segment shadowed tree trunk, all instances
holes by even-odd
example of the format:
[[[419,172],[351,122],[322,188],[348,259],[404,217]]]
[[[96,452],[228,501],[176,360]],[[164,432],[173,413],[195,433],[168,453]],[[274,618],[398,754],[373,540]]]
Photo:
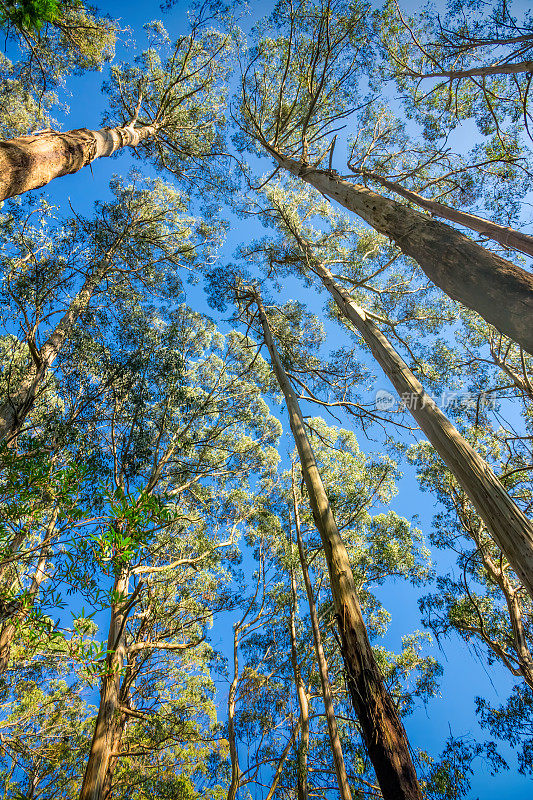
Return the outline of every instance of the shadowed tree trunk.
[[[124,628],[128,610],[127,595],[129,579],[126,573],[120,573],[114,581],[113,594],[119,598],[111,606],[111,619],[108,638],[105,671],[101,684],[100,695],[100,703],[85,773],[78,800],[103,800],[105,790],[109,788],[109,771],[114,762],[113,757],[118,737],[124,726],[123,714],[120,702],[120,689],[121,673],[125,658]]]
[[[505,247],[516,250],[533,257],[533,237],[513,229],[453,208],[434,200],[428,199],[413,191],[407,190],[399,184],[391,181],[375,173],[364,170],[362,176],[376,182],[428,211],[433,215],[443,218],[485,235]]]
[[[275,374],[286,401],[290,424],[296,444],[316,526],[320,534],[329,571],[330,583],[351,699],[361,727],[362,736],[385,800],[422,800],[406,734],[392,699],[387,691],[371,648],[361,611],[347,551],[338,530],[317,466],[313,451],[307,436],[296,395],[285,373],[275,346],[261,299],[255,290],[248,295],[257,305],[259,317]]]
[[[341,800],[352,800],[343,754],[336,721],[326,658],[323,648],[314,598],[301,536],[299,511],[294,482],[294,467],[293,465],[292,486],[293,506],[296,532],[299,555],[309,606],[312,629],[320,677],[325,711],[338,786]]]
[[[533,354],[533,275],[485,249],[455,229],[391,199],[383,197],[367,188],[347,182],[329,171],[313,168],[282,154],[267,146],[267,150],[283,168],[305,181],[322,193],[358,215],[377,231],[387,236],[399,246],[403,253],[416,260],[429,279],[453,299],[475,311],[498,330],[518,343],[528,352]]]
[[[335,281],[331,273],[318,259],[312,258],[308,265],[317,274],[333,297],[343,316],[353,324],[369,347],[375,358],[393,384],[400,396],[407,394],[409,410],[432,445],[461,485],[498,546],[502,551],[533,598],[533,525],[509,495],[489,465],[470,445],[437,406],[400,356],[377,326],[353,300],[347,291]]]
[[[127,146],[137,146],[141,141],[157,135],[157,126],[150,125],[136,127],[131,123],[126,126],[93,130],[85,128],[64,132],[48,131],[33,135],[24,136],[9,140],[0,141],[0,200],[22,194],[30,190],[42,187],[58,177],[76,172],[99,158],[112,156],[117,150]]]

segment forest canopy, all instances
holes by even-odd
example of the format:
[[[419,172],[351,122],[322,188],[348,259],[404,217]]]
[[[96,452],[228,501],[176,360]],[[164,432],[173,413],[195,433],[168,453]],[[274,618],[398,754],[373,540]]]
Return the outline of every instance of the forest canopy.
[[[295,0],[85,4],[82,0],[0,0],[0,141],[0,795],[5,800],[455,800],[530,797],[533,775],[533,110],[533,15],[523,1],[433,0],[423,7],[400,0]]]

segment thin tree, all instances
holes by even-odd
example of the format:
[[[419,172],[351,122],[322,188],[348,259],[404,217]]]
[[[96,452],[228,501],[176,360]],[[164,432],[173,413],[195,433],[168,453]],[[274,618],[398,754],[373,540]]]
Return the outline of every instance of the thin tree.
[[[408,398],[408,409],[437,452],[461,485],[495,541],[533,598],[533,525],[510,496],[487,462],[476,452],[440,409],[377,325],[353,299],[343,285],[336,280],[331,272],[314,254],[310,244],[281,209],[280,215],[286,228],[294,238],[300,250],[305,268],[318,276],[333,298],[343,317],[354,325],[400,396]]]
[[[323,647],[314,597],[308,569],[307,560],[301,535],[299,508],[297,499],[293,464],[292,469],[292,487],[293,509],[299,557],[308,600],[316,656],[319,669],[325,713],[339,791],[342,800],[353,800],[348,780],[335,714],[326,658]]]
[[[315,522],[321,537],[327,563],[351,699],[360,723],[364,742],[374,768],[385,800],[396,798],[422,798],[406,734],[392,699],[386,689],[378,666],[373,655],[361,611],[347,551],[338,530],[305,428],[303,418],[296,395],[288,379],[275,346],[267,316],[257,289],[252,287],[238,293],[249,309],[254,304],[276,378],[285,398],[291,428],[296,444]]]

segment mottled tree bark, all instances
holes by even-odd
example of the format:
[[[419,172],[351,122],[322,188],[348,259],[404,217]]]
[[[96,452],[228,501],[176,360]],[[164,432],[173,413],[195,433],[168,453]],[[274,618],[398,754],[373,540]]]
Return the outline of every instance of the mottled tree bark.
[[[128,612],[127,603],[124,598],[128,590],[128,577],[125,572],[115,578],[113,592],[120,597],[112,605],[104,674],[101,683],[99,708],[87,764],[78,800],[103,800],[106,788],[109,784],[109,770],[113,763],[113,754],[117,739],[117,735],[124,726],[123,713],[121,709],[120,696],[121,671],[124,665],[125,655],[124,630],[126,617]]]
[[[323,647],[318,621],[318,617],[301,536],[299,511],[293,477],[292,488],[296,535],[301,566],[308,599],[313,636],[321,683],[324,706],[335,769],[341,800],[353,800],[347,776],[343,753],[337,726],[328,671],[327,663]]]
[[[489,323],[518,343],[528,352],[533,354],[533,275],[485,249],[455,229],[391,199],[383,197],[367,188],[347,182],[329,171],[313,168],[267,147],[268,151],[281,166],[358,215],[377,231],[386,235],[398,245],[403,253],[416,260],[429,279],[453,299],[474,310]]]
[[[286,401],[290,425],[296,444],[316,526],[320,534],[328,567],[330,583],[351,699],[361,727],[362,736],[385,800],[422,800],[406,734],[393,701],[386,689],[378,666],[374,657],[362,615],[347,551],[338,530],[317,466],[313,451],[306,433],[303,419],[296,395],[287,377],[276,349],[260,297],[254,292],[253,298],[257,304],[259,316],[275,374]]]
[[[373,355],[400,395],[407,395],[409,399],[409,410],[430,442],[463,488],[497,545],[502,551],[533,598],[533,525],[509,495],[489,465],[471,446],[441,411],[378,327],[352,299],[347,291],[335,281],[330,271],[316,258],[311,265],[333,297],[342,314],[353,324],[370,348]]]
[[[101,157],[108,157],[125,146],[136,146],[143,140],[155,136],[158,129],[154,126],[140,126],[128,125],[123,127],[107,128],[92,130],[84,128],[63,132],[49,131],[8,140],[0,141],[0,200],[15,196],[46,185],[55,178],[76,172]]]
[[[419,194],[406,189],[400,185],[372,172],[363,171],[362,176],[369,179],[398,194],[407,200],[414,203],[434,215],[468,228],[485,235],[505,247],[519,251],[533,257],[533,237],[513,229],[453,208],[434,200],[425,198]]]

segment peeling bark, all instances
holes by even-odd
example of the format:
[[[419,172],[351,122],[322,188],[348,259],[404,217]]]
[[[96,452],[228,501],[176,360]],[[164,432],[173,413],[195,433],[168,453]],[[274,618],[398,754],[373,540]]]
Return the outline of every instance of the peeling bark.
[[[385,198],[365,187],[352,184],[327,171],[314,168],[281,154],[267,146],[267,150],[281,166],[356,214],[377,231],[387,236],[399,246],[403,253],[416,260],[429,279],[450,297],[476,312],[498,330],[518,343],[529,353],[533,354],[533,275],[485,249],[452,227],[437,221],[394,200]]]
[[[108,157],[125,146],[137,146],[142,140],[153,137],[157,134],[157,126],[140,126],[128,125],[123,127],[107,128],[92,130],[85,128],[62,132],[52,131],[0,141],[0,200],[19,195],[47,184],[57,177],[74,173],[101,157]]]
[[[317,466],[313,451],[306,433],[303,419],[296,395],[285,373],[275,346],[260,297],[255,293],[251,295],[257,304],[259,316],[275,374],[286,401],[290,424],[296,444],[316,526],[320,534],[327,563],[350,696],[361,727],[364,743],[375,770],[384,800],[422,800],[406,734],[393,701],[386,689],[378,666],[374,657],[362,615],[347,551],[338,530]]]

